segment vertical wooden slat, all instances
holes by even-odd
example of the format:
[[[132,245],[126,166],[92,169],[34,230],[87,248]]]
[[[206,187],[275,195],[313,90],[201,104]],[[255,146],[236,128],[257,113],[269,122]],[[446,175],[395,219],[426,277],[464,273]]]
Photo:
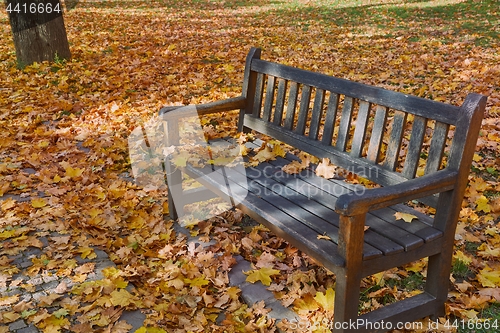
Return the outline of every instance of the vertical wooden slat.
[[[275,85],[275,81],[276,79],[273,75],[268,77],[264,107],[262,119],[266,121],[270,121],[271,112],[274,100]]]
[[[295,114],[297,101],[298,93],[298,83],[296,82],[291,82],[287,108],[284,125],[285,128],[290,129],[292,128]]]
[[[441,122],[436,122],[435,124],[429,149],[429,152],[424,173],[424,174],[428,174],[434,172],[438,170],[441,164],[444,150],[449,129],[449,125]]]
[[[378,105],[376,109],[371,136],[370,138],[368,150],[367,155],[367,159],[372,162],[376,164],[378,161],[380,154],[381,145],[382,145],[383,136],[385,129],[385,125],[387,117],[387,112],[388,108],[383,106]]]
[[[325,92],[321,89],[316,89],[313,108],[312,113],[309,133],[309,137],[313,139],[317,139],[318,134],[319,130],[322,112],[324,101]]]
[[[252,47],[246,58],[246,62],[244,74],[244,78],[242,90],[242,95],[246,98],[247,102],[245,108],[240,111],[238,123],[238,132],[248,131],[249,129],[244,127],[243,120],[245,114],[251,114],[253,110],[253,106],[256,86],[257,73],[251,70],[251,64],[254,59],[260,59],[261,53],[261,49]]]
[[[425,132],[427,125],[427,119],[423,117],[419,116],[414,116],[410,140],[402,173],[406,178],[414,178],[419,164],[422,145],[424,138]]]
[[[369,114],[371,106],[370,102],[363,101],[359,101],[359,107],[353,139],[352,144],[351,155],[354,157],[360,157],[362,152],[363,147],[365,138]]]
[[[298,118],[297,123],[297,125],[294,131],[298,133],[303,135],[305,130],[309,108],[311,93],[311,86],[306,86],[305,84],[302,88],[301,98]]]
[[[342,151],[345,151],[349,135],[350,126],[352,118],[352,113],[354,105],[354,99],[345,95],[343,108],[340,122],[339,126],[339,130],[336,143],[336,147]]]
[[[400,111],[395,111],[393,122],[390,134],[389,143],[387,148],[386,157],[383,166],[393,171],[395,170],[398,159],[405,126],[406,121],[407,113]]]
[[[285,97],[287,86],[287,81],[281,78],[278,82],[278,89],[277,98],[274,115],[273,122],[274,124],[279,126],[281,125],[284,107]]]
[[[257,77],[257,79],[255,91],[255,98],[253,107],[252,114],[255,117],[259,117],[262,104],[263,93],[264,89],[264,74],[260,73],[259,73]]]
[[[327,108],[323,132],[322,143],[326,145],[331,145],[335,126],[335,123],[338,106],[339,100],[339,95],[335,93],[331,92],[330,95]]]

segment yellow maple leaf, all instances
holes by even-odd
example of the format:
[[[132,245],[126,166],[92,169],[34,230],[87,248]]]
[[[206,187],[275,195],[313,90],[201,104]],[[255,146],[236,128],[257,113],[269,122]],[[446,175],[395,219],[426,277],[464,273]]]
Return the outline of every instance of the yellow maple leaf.
[[[480,270],[479,274],[477,274],[477,278],[480,283],[481,283],[483,287],[500,287],[500,271],[496,270],[494,270],[488,266],[486,265],[484,269]]]
[[[121,320],[114,325],[111,331],[113,333],[128,333],[133,327],[132,325],[128,324],[125,320]]]
[[[264,148],[262,149],[252,158],[254,161],[263,162],[276,159],[275,156],[274,152],[266,145],[268,144],[264,144]]]
[[[412,214],[400,212],[396,212],[394,215],[396,219],[402,219],[406,222],[408,223],[412,222],[413,219],[418,219],[418,217]]]
[[[256,270],[252,270],[244,273],[248,275],[246,279],[247,282],[254,283],[257,281],[259,281],[266,286],[270,286],[270,285],[272,281],[270,277],[270,276],[275,275],[279,275],[281,271],[267,267],[263,267],[263,268]]]
[[[286,165],[283,166],[282,169],[285,173],[292,174],[296,174],[305,169],[306,167],[300,162],[296,160],[295,160],[290,163]]]
[[[22,317],[18,313],[12,312],[4,312],[0,314],[2,319],[3,323],[8,323],[6,324],[13,322],[17,320]]]
[[[335,292],[332,288],[328,288],[324,294],[320,292],[317,292],[315,297],[314,298],[317,303],[329,314],[333,314],[334,310],[334,304]]]
[[[77,168],[73,168],[68,162],[64,161],[59,163],[65,170],[65,175],[70,178],[75,178],[80,177],[84,170],[84,169]]]
[[[321,162],[317,165],[317,167],[315,171],[316,175],[328,179],[334,178],[336,174],[337,167],[336,166],[331,164],[329,158],[323,158]]]
[[[82,259],[89,258],[89,259],[93,259],[97,257],[96,253],[95,253],[93,248],[83,246],[79,248],[78,251],[81,255],[80,255]]]
[[[17,302],[19,298],[19,295],[12,295],[14,296],[10,296],[0,297],[0,306],[5,306],[10,305]]]
[[[479,255],[484,258],[495,258],[500,256],[500,248],[493,248],[489,245],[485,243],[483,243],[477,248],[478,252],[477,251],[478,255]]]
[[[410,264],[405,267],[406,271],[411,271],[416,273],[418,272],[422,272],[425,267],[426,267],[427,263],[427,261],[425,260],[420,260]]]
[[[41,208],[47,205],[47,203],[44,198],[35,198],[31,200],[31,203],[32,207],[37,208]]]
[[[481,195],[475,202],[477,211],[482,211],[486,213],[489,213],[491,210],[491,208],[489,204],[488,203],[488,198],[487,198],[483,195]]]
[[[205,279],[202,277],[197,277],[193,279],[184,278],[184,282],[189,284],[191,286],[196,286],[201,287],[209,284],[209,281]]]
[[[453,258],[459,260],[468,265],[472,262],[472,258],[471,258],[467,255],[462,252],[463,251],[457,250],[455,254],[454,253]]]
[[[272,152],[273,152],[275,156],[285,157],[286,153],[287,152],[283,149],[282,145],[278,144],[274,144]]]
[[[89,214],[91,218],[94,218],[102,213],[103,213],[103,211],[94,207],[86,212],[88,213],[86,214]]]
[[[126,307],[131,304],[134,303],[134,296],[131,294],[125,289],[118,289],[120,290],[115,290],[110,294],[111,298],[110,299],[111,303],[115,306],[119,306]]]
[[[315,311],[319,308],[319,304],[311,294],[306,294],[301,298],[296,299],[293,303],[298,313],[306,313],[310,312]]]

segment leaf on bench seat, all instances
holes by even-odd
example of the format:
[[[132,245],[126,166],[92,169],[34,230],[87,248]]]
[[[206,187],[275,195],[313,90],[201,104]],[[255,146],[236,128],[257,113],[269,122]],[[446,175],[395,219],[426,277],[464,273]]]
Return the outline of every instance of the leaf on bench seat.
[[[325,235],[317,235],[317,239],[331,240],[331,238],[329,236]]]
[[[412,214],[400,212],[396,212],[394,215],[397,220],[401,219],[408,223],[411,223],[413,219],[418,219],[418,217]]]
[[[265,143],[264,143],[262,149],[254,156],[251,159],[252,162],[257,162],[257,164],[261,162],[265,162],[270,160],[274,160],[276,159],[276,155],[275,154],[269,146]]]
[[[335,177],[337,173],[337,166],[331,164],[330,159],[328,158],[323,158],[321,162],[317,165],[316,172],[315,170],[316,175],[327,179],[330,179]]]

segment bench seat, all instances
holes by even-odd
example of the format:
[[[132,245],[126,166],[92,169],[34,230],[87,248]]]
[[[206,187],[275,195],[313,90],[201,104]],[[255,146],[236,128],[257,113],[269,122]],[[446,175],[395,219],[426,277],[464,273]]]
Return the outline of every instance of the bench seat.
[[[205,186],[230,202],[232,198],[240,198],[241,202],[238,206],[241,210],[320,262],[333,272],[344,265],[337,253],[337,247],[339,231],[339,214],[335,212],[335,205],[338,197],[343,194],[364,192],[365,188],[361,185],[348,183],[340,179],[327,179],[317,176],[314,171],[316,164],[295,175],[283,172],[281,168],[298,158],[288,152],[284,158],[278,157],[272,161],[261,163],[254,167],[246,167],[246,174],[241,177],[226,176],[231,186],[219,182],[222,177],[206,177],[214,171],[222,172],[222,168],[209,165],[201,168],[188,165],[185,170],[190,177],[198,179]],[[438,250],[440,245],[434,246],[444,234],[433,226],[433,219],[403,204],[387,207],[368,212],[365,223],[367,228],[364,234],[363,260],[367,261],[383,257],[416,250],[431,253]],[[408,213],[418,217],[409,223],[395,217],[396,212]],[[375,272],[365,271],[363,276],[380,271],[380,265],[374,264],[366,267],[374,267]],[[261,145],[256,143],[246,144],[254,148]],[[386,269],[393,267],[392,261]],[[242,192],[234,191],[239,188]]]

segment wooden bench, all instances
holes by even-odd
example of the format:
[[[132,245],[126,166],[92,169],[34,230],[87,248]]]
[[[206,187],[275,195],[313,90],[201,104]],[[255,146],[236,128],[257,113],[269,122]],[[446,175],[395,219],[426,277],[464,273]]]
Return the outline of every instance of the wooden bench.
[[[470,93],[459,107],[266,61],[260,59],[261,49],[252,48],[246,59],[242,96],[195,107],[199,116],[239,109],[238,130],[258,132],[320,158],[328,158],[335,164],[382,186],[368,189],[337,179],[327,179],[316,176],[311,167],[294,176],[283,172],[280,168],[297,158],[291,154],[248,168],[241,178],[210,167],[195,167],[188,164],[182,171],[193,177],[205,176],[201,182],[214,193],[225,198],[251,217],[332,271],[336,277],[334,320],[336,332],[352,331],[352,322],[367,324],[363,327],[356,326],[355,332],[375,331],[371,322],[407,322],[430,316],[434,318],[444,315],[444,304],[447,298],[455,232],[487,97]],[[403,265],[428,256],[428,267],[425,290],[417,295],[358,316],[361,279],[369,275]],[[167,130],[168,144],[179,143],[177,121],[185,116],[182,108],[166,107],[159,112],[168,123]],[[180,184],[182,177],[178,168],[167,161],[169,191]],[[402,203],[416,200],[435,209],[435,215],[425,215]],[[395,218],[395,212],[411,213],[419,218],[409,223]],[[186,194],[183,205],[205,197]],[[170,195],[172,217],[184,209],[178,205],[174,208]]]

